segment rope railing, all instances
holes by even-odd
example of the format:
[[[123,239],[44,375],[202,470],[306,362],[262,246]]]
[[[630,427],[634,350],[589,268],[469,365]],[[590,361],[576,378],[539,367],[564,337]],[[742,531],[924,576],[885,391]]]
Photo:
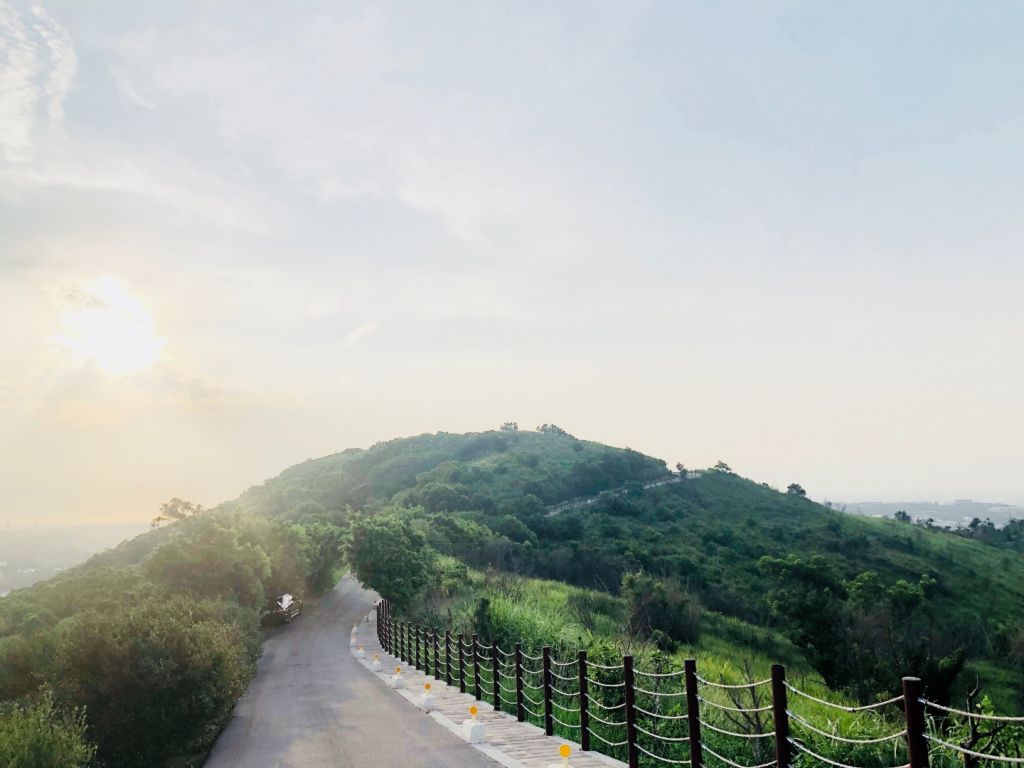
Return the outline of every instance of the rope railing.
[[[882,737],[865,739],[844,737],[837,734],[827,732],[816,727],[800,716],[792,712],[787,710],[787,715],[803,727],[812,732],[838,742],[857,745],[876,744],[883,743],[896,740],[907,735],[907,730],[903,730],[899,732]]]
[[[982,760],[1024,767],[1024,757],[988,753],[992,740],[979,746],[969,740],[960,745],[945,735],[951,722],[988,721],[998,726],[1024,724],[1024,718],[960,710],[925,698],[920,679],[904,677],[902,694],[856,707],[813,695],[790,684],[781,665],[772,665],[771,678],[739,683],[713,681],[698,674],[696,660],[686,659],[683,670],[649,671],[635,669],[633,656],[623,655],[621,665],[590,662],[585,651],[579,651],[576,658],[556,658],[549,645],[533,656],[518,642],[510,652],[500,647],[498,640],[396,620],[386,600],[376,610],[377,634],[381,649],[406,665],[517,718],[541,727],[548,736],[579,739],[582,751],[595,750],[624,761],[628,768],[648,767],[652,762],[706,768],[703,752],[727,768],[803,768],[813,761],[821,768],[864,768],[878,765],[884,751],[906,757],[908,763],[893,768],[928,768],[930,751],[945,761],[951,759],[943,750],[956,753],[972,768]],[[844,722],[815,723],[816,705],[845,713],[870,715],[869,719],[856,718],[855,731],[843,734]],[[741,740],[749,760],[733,751],[729,739]],[[788,702],[791,696],[805,701],[795,712]],[[774,745],[775,759],[765,763],[766,749]],[[852,754],[859,766],[842,761]],[[790,734],[790,725],[798,729],[799,739]]]
[[[1024,764],[1024,757],[1014,757],[990,754],[977,752],[962,746],[950,743],[937,738],[929,734],[925,734],[924,737],[927,741],[944,748],[950,749],[963,755],[967,755],[975,758],[1005,763],[1018,764]]]
[[[901,695],[882,701],[860,706],[846,706],[842,705],[816,697],[793,686],[787,682],[785,685],[788,690],[800,696],[808,699],[822,705],[846,712],[851,713],[874,710],[884,706],[897,703],[903,701],[904,697]]]
[[[640,744],[635,745],[636,749],[654,759],[667,764],[682,765],[691,765],[691,760],[674,759],[661,756],[649,751]]]
[[[923,698],[918,701],[926,707],[941,711],[948,714],[953,714],[967,718],[1007,723],[1024,723],[1024,717],[1009,717],[1005,716],[989,715],[981,713],[970,712],[940,705]]]
[[[756,688],[771,683],[771,678],[743,684],[729,684],[714,682],[696,675],[696,679],[705,686],[721,689],[726,689],[739,690]]]

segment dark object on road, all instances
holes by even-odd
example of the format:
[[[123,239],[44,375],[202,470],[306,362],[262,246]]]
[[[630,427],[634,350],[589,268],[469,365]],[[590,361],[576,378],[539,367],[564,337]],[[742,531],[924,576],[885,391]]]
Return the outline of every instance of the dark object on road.
[[[271,599],[267,608],[261,613],[261,625],[268,626],[289,623],[302,612],[302,601],[290,594],[283,594]]]

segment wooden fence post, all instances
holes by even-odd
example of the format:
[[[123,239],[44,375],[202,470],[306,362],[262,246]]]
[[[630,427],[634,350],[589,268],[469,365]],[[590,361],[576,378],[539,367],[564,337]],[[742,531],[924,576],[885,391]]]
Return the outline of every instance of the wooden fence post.
[[[414,665],[417,670],[421,669],[420,640],[420,625],[416,624],[414,629],[415,635],[415,650]]]
[[[775,747],[777,768],[789,768],[791,761],[791,752],[789,736],[788,697],[785,681],[785,668],[779,664],[772,664],[771,669],[771,685],[775,741]]]
[[[439,649],[439,632],[437,627],[433,627],[433,646],[434,668],[434,676],[435,680],[441,680],[441,673]]]
[[[479,635],[475,633],[471,635],[472,651],[473,676],[474,682],[474,697],[477,701],[481,700],[480,671],[479,642]]]
[[[450,654],[451,650],[451,635],[450,630],[446,629],[445,634],[445,666],[446,670],[445,674],[446,684],[450,686],[452,685],[452,670]]]
[[[515,643],[514,648],[515,673],[516,689],[516,708],[517,720],[522,723],[525,719],[525,715],[523,697],[523,669],[522,648],[521,643]]]
[[[698,692],[698,685],[695,659],[685,659],[684,664],[684,672],[687,708],[687,716],[691,766],[695,768],[701,768],[703,761],[701,743],[700,714]]]
[[[902,677],[902,684],[907,735],[909,768],[928,768],[929,760],[927,742],[925,738],[925,708],[921,701],[922,697],[922,687],[920,678],[912,677]]]
[[[582,751],[590,751],[589,714],[588,685],[587,651],[581,649],[578,653],[577,667],[578,665],[579,689],[580,743]]]
[[[553,736],[552,703],[552,694],[551,687],[552,683],[551,670],[551,650],[549,646],[544,646],[542,653],[542,683],[544,726],[546,735]]]
[[[623,656],[623,668],[627,751],[629,768],[638,768],[639,758],[639,752],[637,748],[636,713],[635,706],[635,689],[634,660],[631,655]]]
[[[463,633],[458,633],[457,642],[459,654],[459,684],[461,693],[466,693],[466,688],[465,665],[464,642],[464,637]]]
[[[497,643],[495,639],[492,643],[491,653],[492,657],[492,692],[495,711],[501,711],[500,670],[499,655],[499,651]]]

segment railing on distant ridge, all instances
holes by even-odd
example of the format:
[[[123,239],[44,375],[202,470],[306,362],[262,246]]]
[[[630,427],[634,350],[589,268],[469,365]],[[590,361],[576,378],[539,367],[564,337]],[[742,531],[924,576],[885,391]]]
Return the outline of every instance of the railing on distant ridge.
[[[609,493],[620,496],[626,492],[626,487],[613,488],[594,495],[573,498],[545,508],[548,517],[578,507],[590,505],[598,501],[602,494]],[[641,483],[644,490],[682,481],[684,479],[696,479],[704,474],[704,470],[686,470],[685,474],[672,472],[670,476]]]
[[[604,665],[591,661],[583,649],[569,662],[555,659],[549,646],[530,656],[518,642],[508,651],[479,639],[395,620],[390,602],[381,599],[376,610],[376,630],[382,649],[440,680],[525,721],[534,721],[550,736],[558,731],[578,738],[581,747],[624,760],[630,768],[644,764],[677,765],[704,768],[704,752],[723,768],[793,768],[795,759],[835,768],[861,768],[820,755],[816,742],[830,742],[854,751],[865,746],[892,745],[894,757],[905,754],[906,762],[891,768],[929,768],[929,748],[964,757],[970,766],[981,760],[1024,765],[1024,758],[980,752],[936,737],[936,719],[927,717],[928,709],[938,713],[939,720],[955,716],[998,722],[1005,726],[1024,724],[1024,717],[1001,717],[948,708],[925,699],[919,677],[902,678],[902,695],[861,706],[845,706],[807,693],[788,683],[783,665],[772,664],[770,678],[738,684],[711,681],[698,675],[696,660],[687,659],[682,670],[651,672],[635,669],[632,655],[623,656],[620,663]],[[790,708],[789,693],[816,710],[857,715],[900,705],[900,731],[873,738],[851,737],[836,733],[837,720],[815,723]],[[717,748],[734,756],[722,755],[708,744],[705,729],[717,738],[728,737],[750,745],[753,761],[737,762],[735,749]],[[726,727],[710,722],[711,710],[724,718]],[[792,735],[790,725],[796,726],[800,735]]]

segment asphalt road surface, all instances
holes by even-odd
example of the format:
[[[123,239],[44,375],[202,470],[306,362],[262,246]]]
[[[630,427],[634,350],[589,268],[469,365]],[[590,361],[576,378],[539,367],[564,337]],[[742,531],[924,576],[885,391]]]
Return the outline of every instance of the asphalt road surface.
[[[238,703],[234,717],[217,742],[204,768],[494,768],[498,765],[393,692],[352,657],[347,643],[352,623],[364,620],[375,598],[347,576],[318,605],[310,605],[294,623],[269,631],[257,674],[244,697]],[[364,632],[373,629],[364,623]]]

